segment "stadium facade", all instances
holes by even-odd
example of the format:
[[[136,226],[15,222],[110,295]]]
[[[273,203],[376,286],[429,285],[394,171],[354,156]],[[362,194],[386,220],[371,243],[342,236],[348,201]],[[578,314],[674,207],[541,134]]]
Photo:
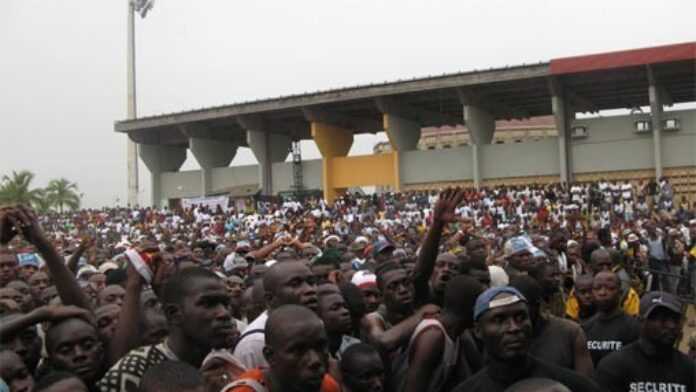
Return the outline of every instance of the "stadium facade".
[[[696,109],[674,110],[672,105],[696,101],[696,42],[558,59],[540,63],[460,73],[310,93],[116,122],[115,131],[127,134],[139,147],[139,155],[152,174],[152,205],[161,205],[172,199],[257,191],[266,196],[301,189],[320,189],[329,201],[350,187],[379,186],[396,190],[429,189],[451,184],[470,186],[540,182],[588,181],[602,178],[633,181],[664,176],[671,178],[677,192],[696,198]],[[348,156],[355,134],[383,132],[387,134],[390,147],[380,146],[374,155]],[[323,159],[302,161],[296,153],[290,162],[285,162],[298,140],[314,140]],[[239,147],[250,147],[259,165],[229,166]],[[195,171],[179,171],[189,149],[202,168]],[[630,115],[584,117],[580,115],[616,109],[631,109]],[[439,135],[442,140],[447,134],[454,142],[436,144],[434,149],[422,148]],[[535,130],[519,128],[546,121]],[[450,130],[466,126],[460,137]]]

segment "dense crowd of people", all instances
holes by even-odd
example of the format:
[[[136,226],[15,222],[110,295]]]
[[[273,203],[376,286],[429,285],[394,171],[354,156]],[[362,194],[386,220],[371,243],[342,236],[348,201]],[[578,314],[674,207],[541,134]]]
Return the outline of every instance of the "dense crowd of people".
[[[189,209],[111,208],[39,215],[23,205],[0,206],[0,392],[124,391],[275,392],[279,391],[408,392],[583,391],[696,392],[696,336],[681,336],[686,320],[686,304],[696,298],[696,205],[676,197],[668,179],[639,183],[600,181],[591,184],[507,186],[491,188],[365,195],[345,194],[330,204],[320,199],[259,201],[244,209],[195,206]],[[689,340],[689,353],[677,351],[677,341]]]

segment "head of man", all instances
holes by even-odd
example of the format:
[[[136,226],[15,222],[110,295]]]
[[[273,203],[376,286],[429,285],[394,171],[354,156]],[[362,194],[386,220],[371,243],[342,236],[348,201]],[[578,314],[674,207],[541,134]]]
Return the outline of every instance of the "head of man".
[[[382,293],[384,304],[388,311],[398,313],[409,313],[413,310],[414,296],[414,286],[410,277],[407,273],[398,263],[392,262],[386,262],[379,265],[376,271],[378,287]]]
[[[539,319],[541,314],[541,307],[543,290],[541,286],[537,280],[531,276],[527,275],[518,275],[512,277],[510,280],[510,286],[518,290],[524,297],[527,301],[527,305],[529,312],[529,314],[533,327]]]
[[[113,337],[117,327],[121,310],[121,306],[114,304],[108,304],[100,307],[95,310],[96,321],[100,336],[102,337],[104,341],[108,341]]]
[[[27,281],[29,277],[30,277],[39,270],[39,259],[37,255],[33,253],[26,253],[17,255],[19,267],[18,272],[19,277],[24,281]]]
[[[0,248],[0,287],[5,285],[11,281],[17,279],[18,269],[18,265],[17,256],[11,251],[5,248]]]
[[[307,266],[301,262],[293,261],[274,264],[263,277],[263,284],[266,302],[271,309],[288,304],[302,305],[316,311],[318,307],[317,298],[317,289],[315,277]]]
[[[240,311],[242,304],[242,297],[245,289],[245,285],[243,279],[236,275],[231,275],[225,279],[226,286],[230,299],[230,306],[231,310],[236,311]]]
[[[391,260],[393,253],[395,249],[394,245],[386,241],[379,241],[374,244],[373,251],[373,256],[375,263],[379,264]]]
[[[512,267],[520,271],[529,271],[533,265],[533,260],[532,255],[537,248],[533,246],[529,240],[520,236],[509,239],[505,244],[504,251],[505,258]]]
[[[560,291],[562,277],[559,266],[556,262],[544,262],[536,265],[528,274],[535,279],[541,287],[544,296],[549,296]]]
[[[41,293],[39,299],[40,304],[45,305],[47,305],[51,303],[54,299],[58,297],[58,292],[56,286],[47,286]]]
[[[363,270],[355,273],[350,282],[355,285],[362,293],[367,312],[370,313],[376,311],[379,306],[382,302],[382,295],[377,285],[377,278],[375,274],[371,272]]]
[[[325,374],[328,368],[328,340],[323,323],[313,311],[305,307],[296,305],[283,305],[271,311],[266,326],[266,345],[263,351],[265,358],[269,364],[271,380],[273,384],[281,385],[291,391],[319,391]]]
[[[607,250],[603,248],[595,249],[591,254],[591,266],[594,273],[596,274],[603,271],[611,271],[613,267],[613,263],[611,258],[611,254]]]
[[[124,288],[119,285],[112,284],[105,287],[102,291],[98,292],[98,305],[102,306],[110,304],[114,304],[122,307],[124,302],[126,293]]]
[[[0,344],[3,348],[11,350],[20,356],[25,364],[32,373],[35,370],[40,358],[42,342],[37,330],[37,326],[30,326],[13,335],[4,335],[0,336]],[[10,322],[22,316],[18,313],[4,315],[0,320],[0,323]]]
[[[480,262],[482,261],[485,266],[485,261],[488,256],[488,252],[486,244],[484,239],[478,238],[471,238],[466,244],[466,253],[473,262]]]
[[[216,274],[202,267],[192,267],[181,270],[166,282],[162,291],[162,306],[170,327],[170,334],[180,340],[181,344],[185,344],[208,353],[211,349],[227,347],[238,334],[235,323],[233,323],[229,310],[229,298],[225,284]]]
[[[31,289],[31,293],[35,300],[39,300],[40,297],[43,290],[48,287],[50,282],[47,274],[43,272],[36,272],[28,279],[28,283]]]
[[[86,385],[79,377],[72,373],[64,371],[54,371],[38,380],[35,384],[32,392],[87,392],[89,391]]]
[[[340,292],[334,292],[332,293],[323,293],[319,296],[318,305],[318,314],[322,320],[325,326],[327,334],[331,336],[336,336],[349,335],[352,331],[352,322],[347,304]]]
[[[640,306],[641,334],[642,338],[653,344],[660,351],[672,350],[680,332],[681,321],[684,313],[682,301],[676,295],[661,291],[647,292],[641,299]]]
[[[0,351],[0,378],[10,387],[10,391],[15,392],[31,392],[34,384],[33,377],[20,357],[13,351],[5,349],[5,350]]]
[[[47,360],[51,367],[57,370],[72,372],[78,376],[88,385],[92,385],[101,375],[104,353],[103,347],[96,327],[81,318],[67,318],[51,325],[46,332],[46,349],[48,356]]]
[[[458,268],[461,260],[453,254],[449,253],[439,254],[436,260],[430,280],[430,284],[434,292],[443,295],[448,281],[458,273]]]
[[[478,297],[474,309],[474,315],[475,323],[474,332],[477,337],[483,341],[486,351],[492,359],[501,362],[518,365],[520,360],[524,360],[528,353],[529,343],[532,331],[532,326],[526,301],[523,295],[517,290],[508,286],[502,286],[488,289]]]
[[[25,302],[25,297],[17,290],[13,288],[7,287],[3,287],[5,288],[0,288],[0,300],[8,300],[6,299],[12,300],[16,303],[23,312],[27,312],[27,307],[31,306],[31,304]]]
[[[595,275],[593,282],[593,301],[598,311],[604,313],[610,313],[619,308],[621,295],[621,288],[618,276],[614,273],[605,271]]]
[[[205,387],[203,377],[199,371],[188,363],[177,361],[164,361],[148,369],[143,376],[140,385],[139,392],[205,392]]]
[[[318,284],[330,282],[331,277],[335,272],[340,270],[339,261],[330,258],[322,257],[315,261],[311,266],[311,270],[315,278],[315,280]]]
[[[580,309],[590,310],[594,308],[593,289],[594,277],[589,274],[585,274],[577,277],[574,284],[574,292],[578,302]]]
[[[104,290],[106,286],[106,275],[102,273],[95,273],[88,278],[88,282],[91,287],[94,291],[94,292],[98,293]]]
[[[571,392],[569,388],[558,382],[550,379],[540,378],[527,378],[512,385],[505,390],[505,392]]]
[[[382,360],[379,354],[375,348],[365,343],[360,343],[349,346],[342,355],[339,366],[343,377],[343,387],[346,392],[380,392],[384,391],[385,385],[385,368]]]
[[[265,295],[265,291],[263,285],[263,281],[260,279],[256,279],[245,291],[242,298],[243,302],[242,308],[242,312],[246,317],[249,322],[254,320],[266,310]]]
[[[21,309],[25,312],[28,312],[34,306],[34,301],[32,295],[30,286],[24,281],[20,280],[15,280],[8,283],[7,287],[15,290],[19,292],[22,296],[22,302],[25,306]]]
[[[462,331],[466,329],[473,327],[473,315],[472,310],[478,297],[486,288],[477,280],[468,276],[461,275],[454,277],[448,282],[444,293],[443,310],[443,314],[448,314],[459,320],[458,325]]]
[[[166,317],[164,315],[161,311],[147,310],[142,313],[140,332],[141,330],[141,340],[143,345],[151,345],[161,343],[169,335],[169,328]]]

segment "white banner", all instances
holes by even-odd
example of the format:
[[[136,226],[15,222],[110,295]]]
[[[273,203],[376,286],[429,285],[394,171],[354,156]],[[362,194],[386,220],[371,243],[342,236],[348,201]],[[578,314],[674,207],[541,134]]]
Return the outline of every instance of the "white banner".
[[[200,207],[204,206],[209,208],[210,210],[215,211],[219,205],[225,212],[229,207],[229,196],[215,196],[213,197],[185,198],[181,199],[181,207],[185,209],[192,208],[194,205]]]

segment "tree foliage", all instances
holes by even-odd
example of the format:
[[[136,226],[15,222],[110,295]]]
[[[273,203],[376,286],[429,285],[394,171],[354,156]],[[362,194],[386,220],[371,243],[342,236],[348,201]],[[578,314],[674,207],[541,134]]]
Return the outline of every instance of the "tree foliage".
[[[76,183],[71,182],[64,178],[55,179],[51,180],[46,188],[36,188],[32,187],[32,183],[35,177],[34,173],[26,170],[14,171],[9,175],[3,175],[0,180],[0,204],[21,204],[30,205],[37,209],[40,213],[45,213],[55,208],[62,213],[66,207],[71,210],[79,209],[82,196]]]

